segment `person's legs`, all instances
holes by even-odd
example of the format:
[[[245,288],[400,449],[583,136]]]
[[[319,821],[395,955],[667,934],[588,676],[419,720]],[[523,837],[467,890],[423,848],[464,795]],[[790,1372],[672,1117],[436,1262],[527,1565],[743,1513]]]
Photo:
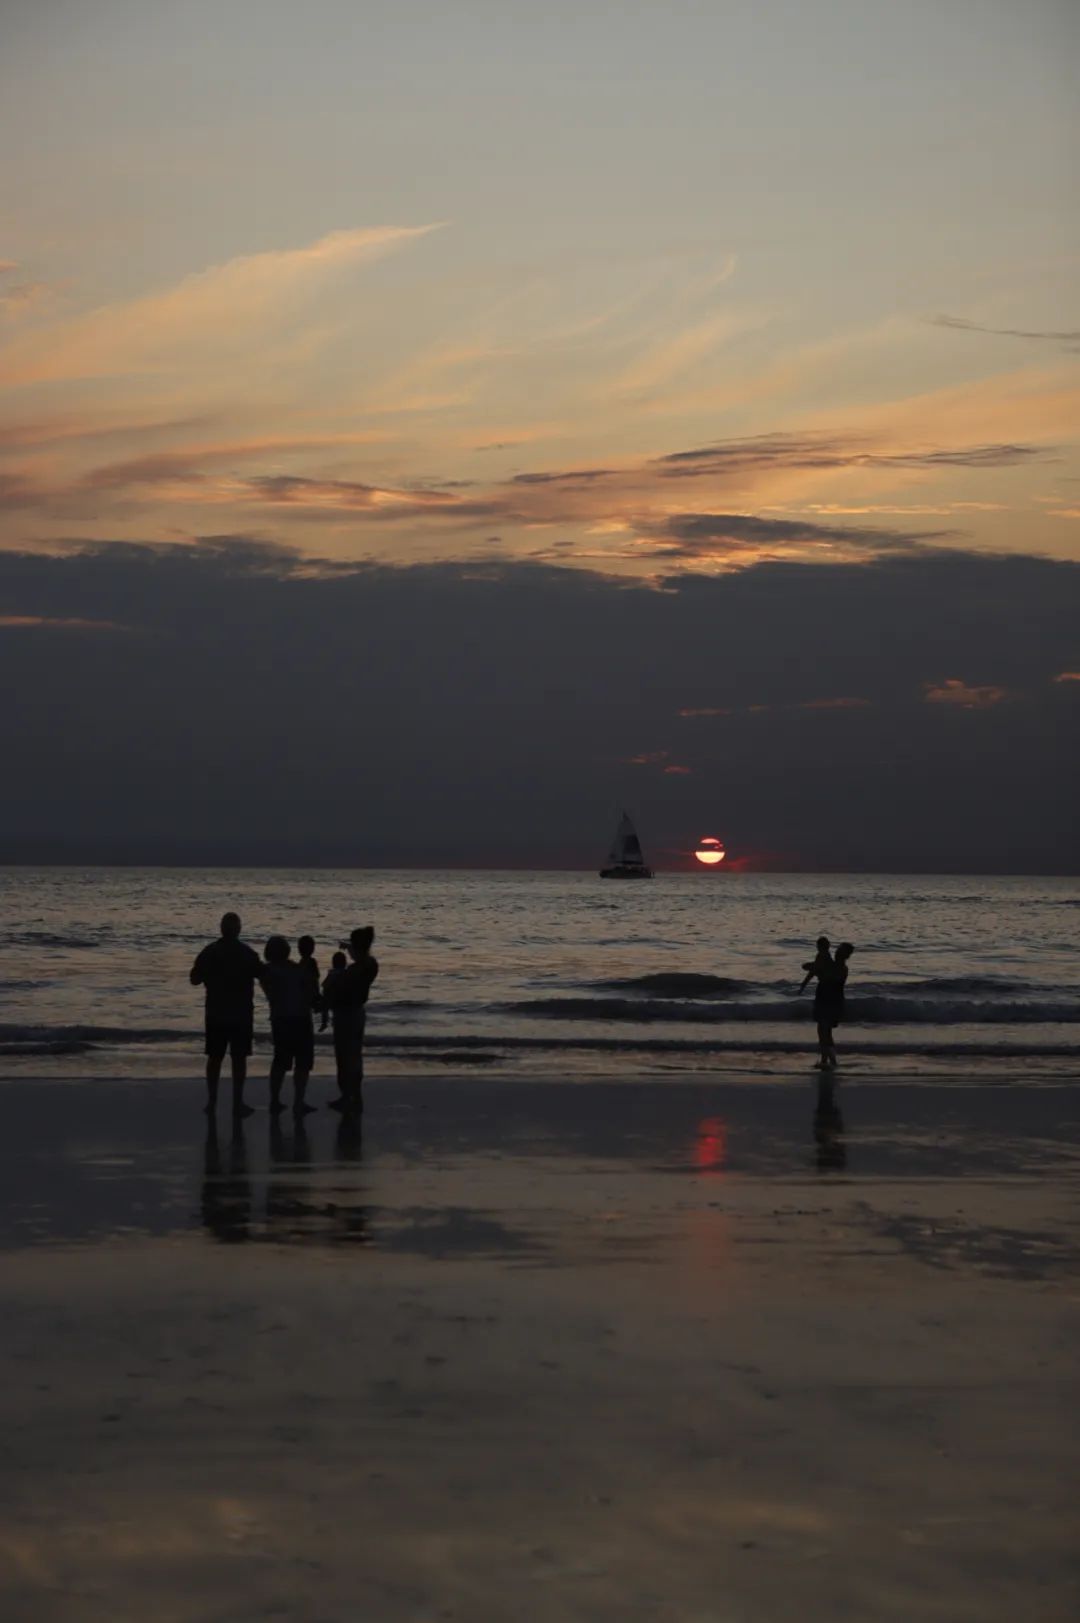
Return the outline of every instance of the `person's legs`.
[[[205,1109],[208,1115],[213,1115],[216,1110],[219,1084],[222,1061],[221,1057],[208,1057],[206,1064],[207,1101]]]
[[[284,1109],[280,1097],[284,1079],[290,1067],[276,1051],[271,1065],[269,1077],[270,1099],[270,1110],[272,1114],[277,1115]]]
[[[207,1024],[205,1036],[206,1071],[207,1094],[206,1113],[211,1116],[216,1112],[221,1068],[228,1044],[227,1034],[217,1027]]]
[[[273,1115],[277,1115],[284,1109],[280,1097],[285,1076],[292,1067],[294,1058],[290,1034],[285,1023],[272,1018],[271,1024],[273,1043],[273,1055],[269,1077],[270,1099],[270,1110]]]
[[[243,1095],[246,1079],[248,1044],[245,1038],[240,1037],[233,1040],[230,1053],[232,1076],[233,1098],[232,1112],[235,1120],[253,1114],[253,1109],[245,1104]]]
[[[298,1062],[293,1072],[294,1084],[294,1098],[293,1111],[294,1115],[299,1117],[312,1112],[315,1107],[305,1104],[305,1093],[309,1075],[309,1071]]]
[[[335,1020],[333,1039],[336,1076],[339,1093],[339,1099],[333,1103],[338,1107],[343,1106],[347,1095],[347,1047],[344,1034]]]
[[[306,1085],[314,1064],[314,1034],[312,1021],[309,1016],[306,1021],[298,1022],[295,1038],[294,1089],[294,1115],[299,1117],[315,1109],[305,1103]]]
[[[366,1021],[364,1013],[360,1013],[356,1019],[349,1048],[348,1063],[347,1094],[348,1109],[359,1113],[363,1111],[362,1089],[364,1076],[364,1058],[363,1047]]]

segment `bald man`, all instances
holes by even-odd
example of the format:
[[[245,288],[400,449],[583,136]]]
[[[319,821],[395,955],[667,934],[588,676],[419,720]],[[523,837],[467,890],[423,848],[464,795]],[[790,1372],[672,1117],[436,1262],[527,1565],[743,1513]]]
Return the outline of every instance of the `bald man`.
[[[247,1060],[252,1051],[254,984],[260,978],[261,962],[255,951],[240,940],[241,919],[235,912],[227,912],[220,921],[220,938],[201,949],[190,972],[190,984],[205,987],[205,1041],[207,1096],[206,1113],[212,1116],[216,1113],[220,1072],[226,1052],[230,1054],[233,1088],[233,1119],[238,1120],[254,1113],[244,1102]]]

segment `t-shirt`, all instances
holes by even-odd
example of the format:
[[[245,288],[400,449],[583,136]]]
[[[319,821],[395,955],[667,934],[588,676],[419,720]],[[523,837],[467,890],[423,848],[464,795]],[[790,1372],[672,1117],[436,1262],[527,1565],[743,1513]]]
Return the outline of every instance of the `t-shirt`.
[[[207,1024],[240,1025],[251,1022],[253,1015],[253,989],[261,969],[259,957],[253,949],[238,939],[224,937],[202,948],[195,960],[191,974],[192,982],[205,986],[205,1009]]]
[[[264,963],[261,967],[261,982],[269,1003],[272,1019],[293,1019],[309,1017],[312,1008],[308,978],[298,961],[289,961],[273,964]]]
[[[305,977],[310,1001],[310,1007],[315,1010],[321,1009],[320,982],[318,964],[314,957],[301,957],[298,961],[298,966]]]
[[[848,975],[847,964],[842,962],[839,964],[833,963],[827,971],[823,970],[819,975],[818,986],[815,997],[815,1003],[831,1006],[844,1005],[844,989]]]
[[[367,1001],[370,988],[379,973],[378,961],[369,954],[340,972],[328,997],[336,1022],[346,1023],[358,1014],[362,1015]]]

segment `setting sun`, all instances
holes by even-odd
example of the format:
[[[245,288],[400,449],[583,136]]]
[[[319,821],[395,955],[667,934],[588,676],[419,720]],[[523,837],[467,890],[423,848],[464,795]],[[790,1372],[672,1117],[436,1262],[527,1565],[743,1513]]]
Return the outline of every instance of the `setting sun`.
[[[706,866],[715,866],[722,862],[726,856],[726,852],[722,842],[713,837],[705,837],[699,841],[699,844],[694,854],[698,862]]]

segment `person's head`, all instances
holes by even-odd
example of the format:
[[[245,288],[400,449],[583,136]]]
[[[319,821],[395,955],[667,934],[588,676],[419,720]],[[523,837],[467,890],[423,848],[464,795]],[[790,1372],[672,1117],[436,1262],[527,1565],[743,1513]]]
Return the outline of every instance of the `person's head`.
[[[309,935],[302,935],[298,940],[297,945],[300,958],[307,958],[313,955],[315,947],[315,942],[313,937]]]
[[[337,951],[333,954],[331,962],[334,969],[344,969],[347,965],[347,958],[345,953],[341,951]]]
[[[291,950],[289,941],[281,935],[273,935],[267,940],[264,950],[264,959],[271,964],[280,964],[285,962],[289,959]]]
[[[237,913],[230,911],[224,914],[220,921],[220,932],[223,938],[230,939],[235,939],[239,937],[241,929],[241,918]]]
[[[837,947],[835,956],[838,962],[846,962],[853,953],[854,949],[853,945],[848,942],[843,942]]]
[[[359,959],[369,953],[373,944],[375,933],[373,926],[356,927],[351,931],[347,942],[342,944],[354,959]]]
[[[818,953],[827,953],[830,948],[830,939],[824,936],[820,936],[816,942],[816,949]]]

